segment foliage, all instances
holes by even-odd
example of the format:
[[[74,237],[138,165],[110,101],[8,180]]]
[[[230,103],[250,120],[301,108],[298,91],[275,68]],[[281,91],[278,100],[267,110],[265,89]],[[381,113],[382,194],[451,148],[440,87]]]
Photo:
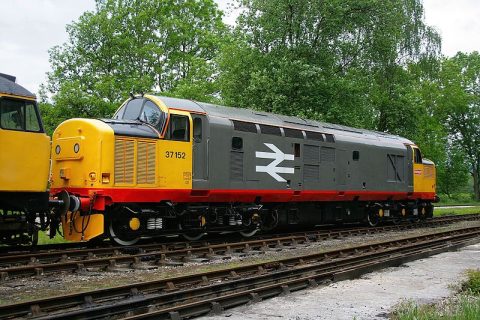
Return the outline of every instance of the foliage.
[[[452,58],[445,60],[442,65],[441,82],[442,80],[442,95],[440,105],[446,129],[448,130],[449,138],[454,146],[461,150],[464,155],[464,161],[468,164],[470,173],[473,178],[475,199],[480,202],[480,94],[480,55],[477,51],[470,54],[459,53]]]
[[[455,299],[448,300],[439,305],[418,305],[411,301],[401,304],[395,312],[394,316],[391,318],[398,320],[438,320],[442,319],[445,320],[475,320],[479,318],[480,314],[480,298],[466,295],[461,295]]]
[[[243,0],[238,2],[244,9],[234,33],[234,40],[226,44],[219,59],[221,92],[226,104],[318,119],[327,121],[402,134],[413,132],[418,114],[417,103],[418,97],[416,92],[411,90],[416,79],[406,70],[408,63],[428,59],[437,54],[439,46],[439,36],[422,22],[423,8],[421,2],[416,0],[402,1],[353,0],[343,1],[336,0],[320,1],[284,0],[272,2],[257,0]]]
[[[468,165],[464,162],[465,157],[464,153],[455,145],[450,145],[446,150],[446,159],[442,162],[437,162],[437,183],[439,192],[445,194],[448,198],[452,198],[454,194],[459,192],[468,181]]]
[[[457,296],[451,297],[445,300],[435,304],[419,305],[410,300],[399,305],[393,315],[392,319],[405,320],[432,320],[436,319],[455,320],[460,320],[479,319],[480,315],[480,270],[466,270],[467,279],[461,285],[461,290]]]
[[[43,109],[47,116],[47,122],[59,122],[57,118],[84,117],[104,117],[112,114],[129,92],[145,92],[158,91],[173,95],[204,100],[210,100],[218,93],[214,83],[216,69],[214,60],[225,29],[221,14],[213,0],[167,0],[163,1],[149,0],[97,0],[95,12],[85,12],[78,20],[67,27],[69,38],[67,42],[50,50],[50,62],[53,70],[48,74],[46,89],[53,94],[54,110],[50,110],[50,106],[44,105]]]
[[[471,269],[466,272],[467,278],[467,279],[462,285],[462,287],[463,291],[467,291],[472,294],[480,296],[480,269],[475,270]]]

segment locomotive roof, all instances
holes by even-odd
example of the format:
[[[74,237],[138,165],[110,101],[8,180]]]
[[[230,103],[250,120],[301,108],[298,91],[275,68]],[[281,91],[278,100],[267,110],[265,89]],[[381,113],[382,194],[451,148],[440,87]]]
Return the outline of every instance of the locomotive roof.
[[[30,98],[35,99],[35,95],[23,87],[16,83],[15,82],[16,78],[12,76],[1,73],[0,74],[0,93]]]
[[[396,140],[400,143],[405,144],[413,144],[413,142],[405,138],[387,133],[357,128],[305,119],[293,116],[280,115],[267,112],[241,108],[232,107],[228,107],[185,99],[157,96],[168,108],[183,110],[196,113],[204,113],[211,116],[247,122],[299,129],[299,130],[314,131],[325,133],[331,133],[336,135],[351,136],[356,136],[360,138],[376,138],[380,140],[388,139],[389,140]]]

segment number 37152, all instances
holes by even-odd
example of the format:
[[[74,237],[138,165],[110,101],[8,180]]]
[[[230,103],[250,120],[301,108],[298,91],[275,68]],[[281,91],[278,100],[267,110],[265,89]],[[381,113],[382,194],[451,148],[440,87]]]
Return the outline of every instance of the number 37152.
[[[185,159],[186,155],[186,153],[184,152],[169,151],[165,151],[165,156],[166,158],[179,159]]]

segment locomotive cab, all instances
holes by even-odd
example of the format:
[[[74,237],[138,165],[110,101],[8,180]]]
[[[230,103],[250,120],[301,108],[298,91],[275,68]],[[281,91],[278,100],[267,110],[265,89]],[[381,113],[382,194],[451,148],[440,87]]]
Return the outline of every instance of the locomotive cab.
[[[417,215],[422,218],[425,217],[433,217],[433,207],[431,203],[437,201],[436,190],[436,170],[435,165],[432,161],[423,158],[420,149],[416,146],[412,146],[413,152],[413,177],[414,193],[418,199],[416,199],[418,203],[416,208],[412,214]]]
[[[57,194],[65,190],[70,194],[71,203],[78,203],[63,219],[64,236],[69,240],[88,240],[104,234],[123,245],[133,244],[142,235],[151,234],[171,228],[173,233],[178,232],[179,224],[168,225],[163,216],[158,215],[159,210],[164,216],[169,209],[165,203],[177,202],[190,193],[192,185],[192,123],[190,113],[180,110],[169,110],[157,97],[147,95],[130,98],[120,107],[112,119],[71,119],[64,122],[57,128],[53,136],[52,155],[52,193]]]
[[[24,243],[28,241],[35,243],[38,229],[35,222],[38,213],[43,225],[46,224],[46,218],[49,202],[47,186],[50,166],[50,138],[45,134],[34,95],[22,87],[15,83],[15,77],[0,74],[0,144],[1,148],[0,157],[0,242],[9,243]]]

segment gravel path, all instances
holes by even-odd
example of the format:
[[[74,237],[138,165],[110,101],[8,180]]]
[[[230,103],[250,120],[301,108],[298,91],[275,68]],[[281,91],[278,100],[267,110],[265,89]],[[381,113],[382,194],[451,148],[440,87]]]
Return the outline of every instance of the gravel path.
[[[412,300],[418,303],[430,303],[446,297],[454,293],[455,287],[464,276],[465,269],[480,268],[480,243],[463,248],[459,251],[443,253],[429,258],[415,261],[396,268],[391,268],[365,275],[359,279],[344,281],[313,289],[301,291],[285,296],[275,298],[247,306],[224,311],[221,315],[201,318],[211,320],[278,319],[358,319],[385,319],[398,303],[407,300]]]

